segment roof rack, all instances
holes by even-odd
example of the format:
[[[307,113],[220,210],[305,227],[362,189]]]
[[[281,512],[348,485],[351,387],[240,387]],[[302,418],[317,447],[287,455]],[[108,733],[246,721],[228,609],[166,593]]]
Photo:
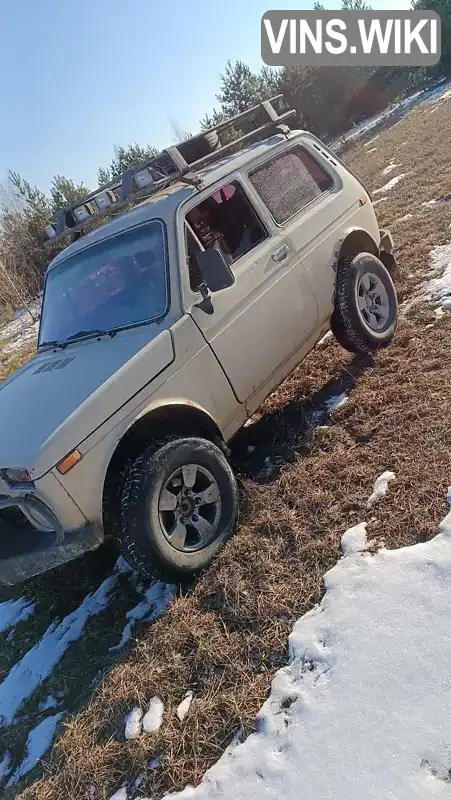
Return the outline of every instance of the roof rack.
[[[83,231],[103,217],[122,211],[139,200],[149,197],[172,183],[179,181],[202,188],[202,180],[196,171],[220,159],[227,154],[253,141],[264,138],[278,128],[287,135],[289,128],[282,124],[296,113],[293,109],[279,114],[273,106],[274,101],[280,100],[283,96],[279,94],[238,115],[176,145],[167,148],[155,156],[127,170],[118,178],[98,188],[80,200],[59,210],[56,215],[56,220],[45,228],[46,246],[52,245],[63,237],[70,236],[72,241],[80,237]],[[219,135],[237,128],[244,134],[222,145]]]

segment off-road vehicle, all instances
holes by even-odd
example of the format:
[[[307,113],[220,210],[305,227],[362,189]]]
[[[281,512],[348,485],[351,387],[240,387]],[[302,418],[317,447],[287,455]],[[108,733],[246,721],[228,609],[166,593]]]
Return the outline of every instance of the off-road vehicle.
[[[380,230],[369,192],[342,160],[309,132],[292,130],[285,123],[295,112],[278,112],[279,97],[165,151],[61,211],[45,232],[50,247],[69,239],[68,246],[53,257],[46,273],[36,357],[1,386],[0,506],[9,518],[0,525],[0,582],[13,584],[75,558],[101,544],[106,534],[115,536],[125,559],[135,568],[149,574],[191,576],[209,564],[236,525],[239,501],[236,482],[228,460],[227,443],[276,387],[298,365],[330,328],[347,350],[366,353],[389,344],[395,332],[398,309],[393,279],[397,267],[390,234]]]

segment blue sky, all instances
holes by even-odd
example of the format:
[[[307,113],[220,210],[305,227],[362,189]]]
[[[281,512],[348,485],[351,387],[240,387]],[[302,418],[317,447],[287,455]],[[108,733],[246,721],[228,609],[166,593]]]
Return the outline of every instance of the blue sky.
[[[4,180],[8,169],[18,171],[28,180],[47,190],[54,174],[63,174],[94,187],[97,167],[108,164],[113,154],[113,144],[150,143],[161,148],[172,143],[171,118],[183,129],[196,133],[199,119],[216,105],[215,95],[227,59],[244,61],[257,70],[260,66],[260,19],[265,10],[311,8],[314,0],[227,0],[223,5],[207,0],[73,0],[0,0],[1,21],[0,60],[0,88],[3,110],[0,126],[0,181]],[[373,9],[410,8],[410,0],[372,0]],[[341,8],[341,0],[323,0],[327,8]]]

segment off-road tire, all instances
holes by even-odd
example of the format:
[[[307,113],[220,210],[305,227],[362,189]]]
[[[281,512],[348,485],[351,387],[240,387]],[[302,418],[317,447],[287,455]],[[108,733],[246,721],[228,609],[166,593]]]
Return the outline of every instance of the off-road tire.
[[[224,454],[216,445],[205,439],[194,437],[168,437],[146,449],[136,460],[127,475],[121,503],[121,522],[118,544],[124,558],[142,577],[182,581],[191,579],[209,565],[224,543],[235,530],[239,508],[239,493],[234,474]],[[160,491],[171,474],[182,465],[193,463],[205,467],[214,477],[221,492],[221,513],[215,537],[205,548],[191,552],[177,550],[169,543],[162,530],[158,506]]]
[[[398,304],[396,292],[392,279],[387,269],[377,257],[369,253],[362,252],[343,261],[338,268],[336,284],[336,305],[331,322],[332,331],[342,347],[353,353],[362,354],[368,354],[390,345],[396,331],[398,318]],[[382,330],[376,331],[372,329],[365,323],[358,305],[357,290],[360,280],[365,273],[370,273],[376,276],[382,283],[387,293],[389,302],[389,316]]]

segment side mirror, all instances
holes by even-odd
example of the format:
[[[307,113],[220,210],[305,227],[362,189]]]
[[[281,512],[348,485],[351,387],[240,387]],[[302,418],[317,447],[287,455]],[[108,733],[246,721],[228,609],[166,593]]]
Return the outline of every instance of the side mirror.
[[[197,252],[196,257],[197,263],[202,276],[209,290],[214,293],[230,287],[234,284],[235,278],[222,253],[215,248],[211,248]]]

